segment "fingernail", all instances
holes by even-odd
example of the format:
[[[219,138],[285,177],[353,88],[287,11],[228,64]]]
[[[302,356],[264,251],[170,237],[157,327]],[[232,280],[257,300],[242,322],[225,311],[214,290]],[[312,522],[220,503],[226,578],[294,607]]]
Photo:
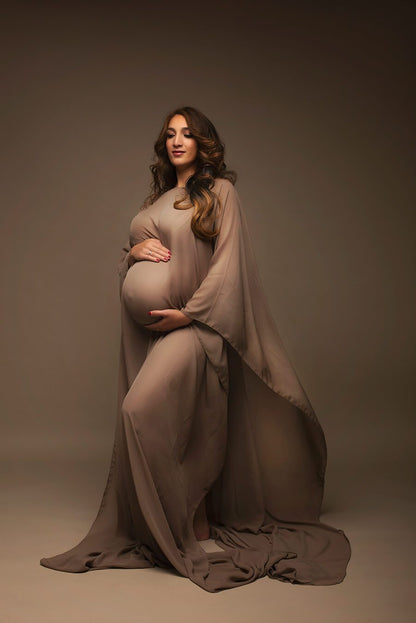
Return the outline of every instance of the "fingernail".
[[[156,261],[157,262],[161,261],[160,260],[159,257]]]
[[[148,315],[151,315],[152,312],[150,311],[149,310]]]

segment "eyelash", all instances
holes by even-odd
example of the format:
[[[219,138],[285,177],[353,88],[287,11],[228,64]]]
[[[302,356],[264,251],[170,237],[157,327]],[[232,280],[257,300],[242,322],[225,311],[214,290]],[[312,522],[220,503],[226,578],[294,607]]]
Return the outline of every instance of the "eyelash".
[[[190,134],[185,134],[184,136],[187,138],[190,138],[194,135]],[[171,138],[175,135],[171,134],[167,134],[167,138]]]

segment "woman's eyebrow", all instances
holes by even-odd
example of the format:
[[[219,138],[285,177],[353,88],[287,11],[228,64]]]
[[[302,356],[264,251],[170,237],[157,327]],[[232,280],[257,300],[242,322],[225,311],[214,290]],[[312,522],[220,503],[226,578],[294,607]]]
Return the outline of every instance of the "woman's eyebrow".
[[[180,128],[184,130],[189,130],[189,127],[185,126],[185,127]],[[175,131],[175,129],[171,127],[166,128],[169,130]]]

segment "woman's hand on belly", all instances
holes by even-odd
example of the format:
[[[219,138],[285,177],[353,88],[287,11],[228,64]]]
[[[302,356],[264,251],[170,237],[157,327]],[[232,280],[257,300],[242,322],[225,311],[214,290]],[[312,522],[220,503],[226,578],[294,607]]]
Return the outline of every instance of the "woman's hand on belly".
[[[148,312],[151,317],[152,315],[164,317],[162,319],[149,325],[144,325],[145,328],[152,331],[161,331],[159,332],[170,331],[192,323],[192,319],[179,310],[177,309],[164,309],[162,310],[152,310]]]
[[[155,238],[148,238],[141,242],[136,244],[131,248],[128,262],[130,265],[136,261],[147,260],[158,262],[161,260],[166,261],[170,260],[171,253],[169,249],[162,245],[159,239]]]

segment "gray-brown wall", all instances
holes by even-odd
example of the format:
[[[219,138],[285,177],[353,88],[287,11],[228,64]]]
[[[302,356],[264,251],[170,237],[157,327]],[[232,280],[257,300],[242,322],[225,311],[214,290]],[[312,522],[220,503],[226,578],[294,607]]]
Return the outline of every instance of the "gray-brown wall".
[[[330,463],[354,461],[357,455],[396,461],[409,447],[414,419],[414,393],[411,387],[414,370],[414,129],[410,3],[373,4],[305,3],[162,3],[19,3],[8,9],[5,24],[6,71],[3,79],[5,116],[1,249],[2,295],[2,412],[4,452],[38,453],[95,452],[108,462],[115,416],[119,336],[117,262],[131,219],[148,190],[153,143],[166,113],[178,105],[195,105],[211,118],[226,143],[226,163],[240,174],[237,188],[253,232],[256,253],[274,316],[288,351],[328,436]]]

